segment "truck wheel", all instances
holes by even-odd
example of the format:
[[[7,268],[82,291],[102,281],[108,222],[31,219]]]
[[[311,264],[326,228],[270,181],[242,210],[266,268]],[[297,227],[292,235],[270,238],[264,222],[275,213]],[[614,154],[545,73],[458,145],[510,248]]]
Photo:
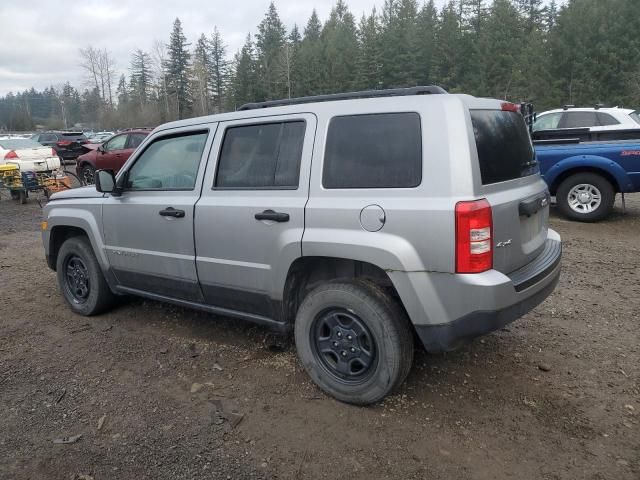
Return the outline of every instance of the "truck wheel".
[[[572,220],[587,222],[597,222],[607,217],[612,211],[615,199],[615,193],[612,185],[608,180],[595,173],[584,172],[572,175],[563,181],[557,189],[556,198],[559,209],[564,216]]]
[[[93,185],[95,182],[95,173],[96,169],[92,165],[84,164],[80,170],[80,179],[83,185]]]
[[[341,401],[354,404],[365,405],[377,402],[402,384],[409,372],[413,361],[413,337],[408,319],[399,305],[377,286],[364,282],[357,281],[348,283],[327,283],[316,288],[307,295],[297,313],[295,325],[295,339],[298,355],[307,373],[322,390]]]
[[[66,302],[75,313],[86,316],[98,314],[110,308],[115,302],[115,296],[111,291],[105,279],[89,241],[86,237],[78,236],[67,239],[63,244],[58,253],[56,269],[58,283]]]

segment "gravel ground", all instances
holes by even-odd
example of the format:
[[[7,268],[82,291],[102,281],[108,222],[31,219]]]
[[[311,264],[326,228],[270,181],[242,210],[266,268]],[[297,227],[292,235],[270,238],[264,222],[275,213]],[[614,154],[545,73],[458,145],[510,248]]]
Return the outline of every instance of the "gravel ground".
[[[456,352],[436,357],[419,351],[409,379],[399,392],[374,407],[360,408],[342,404],[322,394],[303,373],[291,345],[276,338],[263,329],[233,320],[132,298],[110,313],[90,319],[70,314],[58,293],[54,275],[45,265],[39,232],[40,210],[36,202],[20,205],[3,199],[0,208],[0,479],[226,479],[251,478],[556,479],[640,479],[640,309],[640,195],[628,196],[628,213],[623,216],[619,204],[613,218],[599,224],[577,224],[552,216],[552,224],[564,237],[564,263],[561,283],[552,297],[523,319]]]

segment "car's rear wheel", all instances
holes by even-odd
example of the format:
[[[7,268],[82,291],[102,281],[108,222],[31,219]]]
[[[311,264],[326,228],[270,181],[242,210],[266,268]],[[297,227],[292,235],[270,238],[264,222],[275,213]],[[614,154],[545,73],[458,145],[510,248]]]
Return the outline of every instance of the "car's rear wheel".
[[[357,281],[348,283],[329,283],[319,286],[308,294],[298,310],[295,327],[295,340],[299,357],[306,371],[317,385],[328,394],[344,402],[363,405],[377,402],[402,384],[409,372],[413,359],[413,337],[408,320],[399,305],[380,288],[370,283]]]
[[[82,236],[68,238],[61,246],[57,257],[56,270],[58,283],[64,298],[72,310],[76,313],[87,316],[98,314],[111,307],[115,301],[115,296],[111,291],[103,275],[95,255],[88,239]]]
[[[96,169],[92,165],[86,164],[81,167],[80,172],[80,178],[84,185],[91,185],[95,184],[95,175]]]
[[[596,173],[584,172],[572,175],[563,181],[557,189],[556,196],[558,207],[563,215],[572,220],[587,222],[595,222],[606,218],[612,211],[615,199],[615,190],[609,181]]]

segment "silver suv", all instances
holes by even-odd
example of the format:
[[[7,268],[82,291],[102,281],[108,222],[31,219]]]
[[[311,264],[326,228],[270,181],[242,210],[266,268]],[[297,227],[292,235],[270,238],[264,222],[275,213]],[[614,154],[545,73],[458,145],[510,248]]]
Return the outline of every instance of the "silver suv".
[[[56,271],[62,294],[74,313],[91,316],[110,308],[116,295],[131,294],[255,322],[285,332],[294,330],[298,355],[308,374],[325,391],[343,401],[363,405],[378,401],[403,382],[411,368],[415,337],[431,352],[448,351],[475,337],[496,330],[531,310],[553,291],[560,274],[561,240],[548,226],[549,194],[539,172],[524,120],[515,105],[496,100],[449,94],[437,87],[403,89],[322,96],[246,105],[236,112],[175,122],[158,127],[148,136],[117,175],[103,169],[96,175],[96,186],[56,194],[44,209],[43,240],[49,266]]]

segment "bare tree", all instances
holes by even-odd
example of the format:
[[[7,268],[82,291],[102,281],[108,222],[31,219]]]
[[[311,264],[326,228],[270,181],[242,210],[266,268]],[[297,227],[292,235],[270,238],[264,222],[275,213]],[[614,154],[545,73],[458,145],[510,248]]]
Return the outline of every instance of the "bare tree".
[[[169,99],[167,93],[167,83],[165,66],[166,62],[166,45],[161,40],[155,40],[153,45],[152,56],[156,78],[160,84],[162,91],[160,94],[164,100],[165,110],[167,117],[170,115]]]
[[[115,62],[111,54],[106,48],[102,49],[98,49],[90,45],[88,47],[79,49],[81,60],[80,66],[85,70],[86,77],[85,82],[87,85],[97,89],[103,101],[113,108],[113,91],[112,86],[116,75],[115,68]]]
[[[292,90],[292,80],[293,56],[294,52],[292,47],[287,41],[284,45],[281,51],[279,61],[279,75],[282,79],[283,83],[286,85],[287,89],[288,98],[291,98]]]

